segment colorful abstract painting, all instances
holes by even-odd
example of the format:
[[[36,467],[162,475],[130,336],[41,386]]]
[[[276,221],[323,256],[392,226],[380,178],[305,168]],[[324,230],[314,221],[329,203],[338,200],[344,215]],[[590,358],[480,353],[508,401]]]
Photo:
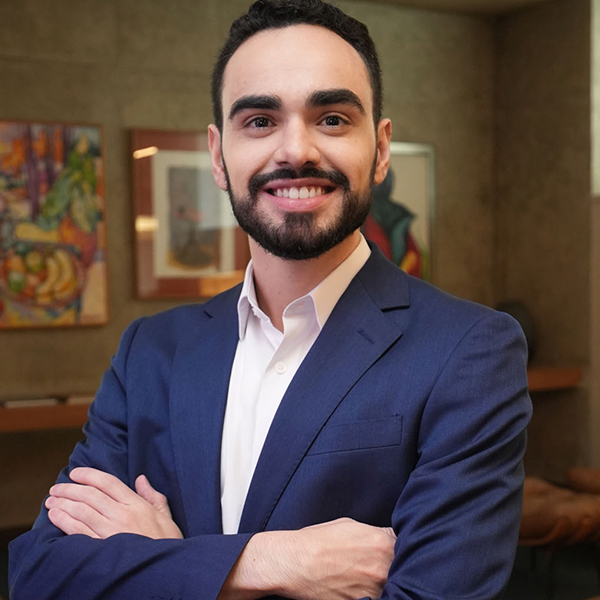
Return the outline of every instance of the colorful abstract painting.
[[[72,125],[27,123],[0,121],[0,328],[94,325],[106,323],[108,318],[106,260],[105,209],[102,137],[100,127]]]

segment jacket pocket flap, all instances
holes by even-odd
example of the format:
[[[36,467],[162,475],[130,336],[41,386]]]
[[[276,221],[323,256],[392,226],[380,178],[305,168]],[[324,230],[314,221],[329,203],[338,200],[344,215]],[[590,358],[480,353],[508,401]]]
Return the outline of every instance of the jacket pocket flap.
[[[353,450],[360,450],[397,445],[401,445],[402,429],[402,415],[392,415],[390,416],[376,419],[325,425],[315,440],[307,455]]]

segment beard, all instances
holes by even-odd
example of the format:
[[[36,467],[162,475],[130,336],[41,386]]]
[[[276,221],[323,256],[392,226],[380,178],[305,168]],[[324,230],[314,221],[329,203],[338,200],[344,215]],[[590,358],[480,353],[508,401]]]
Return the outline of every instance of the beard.
[[[325,170],[313,167],[307,167],[296,171],[292,169],[282,168],[267,174],[256,174],[249,180],[247,196],[242,198],[234,196],[226,166],[223,162],[228,187],[227,189],[234,214],[241,228],[258,244],[269,253],[286,260],[303,260],[316,258],[332,249],[361,227],[371,209],[373,180],[376,161],[374,160],[368,185],[363,191],[352,191],[348,178],[339,169]],[[314,178],[327,180],[339,187],[342,192],[342,203],[339,211],[328,224],[322,225],[318,223],[318,215],[308,212],[304,213],[300,212],[285,213],[283,222],[277,223],[271,218],[260,213],[258,193],[268,182],[280,179],[293,179]]]

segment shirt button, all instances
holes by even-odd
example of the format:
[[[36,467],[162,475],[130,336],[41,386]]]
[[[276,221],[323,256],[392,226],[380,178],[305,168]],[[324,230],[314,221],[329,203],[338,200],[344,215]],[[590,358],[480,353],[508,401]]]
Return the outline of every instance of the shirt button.
[[[287,369],[286,365],[282,362],[277,362],[275,365],[275,371],[279,374],[284,374],[287,370]]]

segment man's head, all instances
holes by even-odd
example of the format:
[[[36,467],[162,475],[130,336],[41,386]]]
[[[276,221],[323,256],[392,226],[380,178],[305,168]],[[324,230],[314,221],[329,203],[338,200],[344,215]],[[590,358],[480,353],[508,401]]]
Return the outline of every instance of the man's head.
[[[209,126],[209,143],[215,182],[229,193],[235,215],[240,225],[261,248],[281,258],[295,260],[318,257],[339,245],[360,227],[369,210],[373,184],[383,180],[389,161],[390,122],[387,118],[374,123],[372,116],[380,111],[380,96],[374,95],[370,67],[356,47],[326,25],[304,22],[306,11],[292,11],[289,6],[308,6],[321,9],[323,3],[318,0],[274,0],[272,5],[288,16],[276,26],[266,26],[246,35],[224,55],[222,72],[215,76],[220,124]],[[272,10],[264,0],[260,0],[251,10],[270,14]],[[288,23],[292,17],[301,21]]]
[[[381,118],[383,98],[382,76],[378,57],[375,46],[365,25],[342,12],[339,8],[318,0],[257,0],[250,7],[247,13],[235,20],[230,29],[228,39],[219,54],[212,75],[212,100],[215,123],[221,131],[223,122],[222,89],[225,69],[231,57],[243,42],[259,32],[269,29],[278,29],[301,24],[323,27],[333,32],[349,43],[360,55],[368,70],[373,96],[373,118],[376,126]]]

